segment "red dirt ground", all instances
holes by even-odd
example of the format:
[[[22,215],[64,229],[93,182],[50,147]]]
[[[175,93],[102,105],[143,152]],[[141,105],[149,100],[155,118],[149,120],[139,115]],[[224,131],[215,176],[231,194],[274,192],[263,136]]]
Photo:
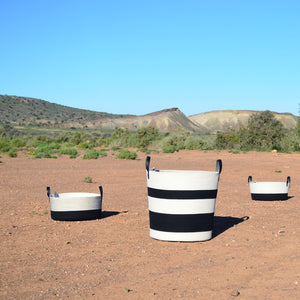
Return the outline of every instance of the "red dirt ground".
[[[220,152],[181,151],[173,154],[151,154],[151,166],[160,169],[188,169],[214,171],[216,159],[223,159],[223,169],[220,179],[216,206],[213,239],[203,242],[167,242],[150,239],[145,164],[145,154],[139,153],[136,161],[118,160],[112,155],[95,160],[71,159],[67,157],[40,160],[25,156],[9,158],[2,154],[0,166],[1,177],[0,184],[1,198],[0,215],[1,252],[0,265],[0,299],[235,299],[300,299],[300,172],[300,154],[258,153],[254,152],[235,154]],[[74,222],[55,221],[51,219],[48,199],[46,193],[46,186],[50,186],[52,192],[85,192],[98,193],[98,185],[104,186],[103,217],[98,220]],[[292,177],[288,201],[252,201],[247,180],[250,174],[256,181],[285,181],[288,175]],[[93,183],[83,182],[86,176],[93,177]]]

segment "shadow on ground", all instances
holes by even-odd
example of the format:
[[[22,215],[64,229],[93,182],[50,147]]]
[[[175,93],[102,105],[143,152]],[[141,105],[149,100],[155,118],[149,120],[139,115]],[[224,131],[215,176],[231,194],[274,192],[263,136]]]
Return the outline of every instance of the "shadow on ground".
[[[248,215],[241,218],[226,216],[214,216],[213,236],[213,237],[213,238],[221,234],[232,227],[241,223],[249,219]]]
[[[107,218],[113,216],[120,214],[124,214],[128,212],[129,211],[120,211],[122,212],[114,211],[102,211],[101,215],[101,219]]]

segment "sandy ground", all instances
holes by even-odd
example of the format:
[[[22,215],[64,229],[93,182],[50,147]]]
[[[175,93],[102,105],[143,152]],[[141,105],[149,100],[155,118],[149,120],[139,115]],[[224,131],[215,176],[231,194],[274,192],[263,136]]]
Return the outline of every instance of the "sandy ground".
[[[140,152],[136,161],[118,160],[111,155],[95,160],[72,159],[65,157],[38,160],[27,156],[12,158],[2,155],[0,166],[0,215],[0,299],[175,299],[300,299],[300,154],[257,153],[253,152],[236,154],[225,152],[182,151],[172,154],[151,154],[151,166],[160,169],[188,169],[214,171],[216,159],[223,159],[223,169],[219,184],[214,222],[213,239],[203,242],[165,242],[150,238],[145,165],[145,154]],[[85,192],[98,193],[98,185],[104,186],[103,216],[100,220],[67,222],[51,220],[49,202],[46,193],[46,185],[59,193],[70,192]],[[292,177],[288,201],[252,201],[247,180],[250,174],[256,181],[285,181],[288,175]],[[93,183],[83,182],[86,176],[92,177]]]

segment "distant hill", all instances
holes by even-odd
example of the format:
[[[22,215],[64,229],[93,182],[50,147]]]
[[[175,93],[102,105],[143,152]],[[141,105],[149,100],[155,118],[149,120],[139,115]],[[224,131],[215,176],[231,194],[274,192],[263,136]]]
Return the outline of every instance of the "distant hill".
[[[230,128],[237,129],[242,125],[246,125],[250,116],[254,113],[258,113],[260,111],[246,111],[232,110],[207,112],[193,115],[188,117],[181,112],[178,108],[167,109],[140,116],[130,115],[120,115],[101,112],[97,112],[69,107],[48,102],[43,100],[32,98],[14,96],[0,95],[0,124],[23,125],[36,125],[43,124],[69,128],[73,127],[78,128],[89,128],[103,130],[113,130],[115,127],[126,128],[134,131],[142,127],[152,126],[163,132],[175,132],[180,128],[186,131],[208,134],[226,130]],[[281,121],[286,129],[290,129],[295,128],[297,123],[297,117],[289,113],[278,113],[274,112],[275,117]]]
[[[129,115],[119,115],[101,112],[97,112],[74,108],[57,104],[42,100],[33,98],[13,96],[4,95],[0,95],[0,123],[5,124],[19,125],[21,124],[25,125],[32,124],[56,124],[61,125],[66,122],[80,124],[84,124],[88,121],[101,118],[111,118],[111,119],[124,117]]]
[[[239,110],[225,110],[223,111],[214,111],[197,114],[190,116],[189,115],[189,119],[196,124],[205,128],[212,133],[214,133],[218,131],[222,131],[228,129],[238,129],[242,125],[247,125],[249,119],[251,115],[255,113],[259,113],[261,111]],[[275,118],[282,122],[285,128],[292,129],[296,127],[297,122],[298,118],[292,114],[288,113],[281,113],[271,112],[274,114]]]
[[[171,109],[167,109],[152,113],[140,116],[134,116],[125,118],[111,119],[100,119],[87,122],[85,125],[90,128],[111,129],[114,129],[115,127],[126,128],[133,131],[143,127],[152,126],[158,129],[163,132],[172,132],[177,131],[178,128],[181,128],[187,131],[207,133],[207,129],[200,125],[196,124],[190,120],[177,108],[173,108]]]

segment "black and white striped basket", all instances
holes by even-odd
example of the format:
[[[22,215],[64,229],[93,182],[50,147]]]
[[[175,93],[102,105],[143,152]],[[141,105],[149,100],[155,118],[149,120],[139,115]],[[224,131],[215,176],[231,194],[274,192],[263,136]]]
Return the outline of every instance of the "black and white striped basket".
[[[288,176],[286,182],[257,182],[252,180],[252,176],[249,176],[248,179],[249,186],[252,200],[272,201],[279,200],[287,200],[288,198],[288,193],[290,185],[291,180],[290,176]]]
[[[49,198],[50,205],[51,217],[53,220],[66,221],[73,221],[90,220],[97,219],[101,218],[102,206],[103,195],[103,191],[102,186],[99,186],[100,194],[92,193],[66,193],[56,194],[58,193],[51,194],[50,187],[47,187],[47,194]]]
[[[148,193],[149,216],[150,222],[150,237],[160,240],[169,241],[204,241],[212,238],[212,231],[216,200],[218,188],[219,177],[222,170],[222,160],[217,160],[216,171],[170,170],[158,170],[154,168],[149,169],[150,161],[149,155],[146,159],[146,169]]]

